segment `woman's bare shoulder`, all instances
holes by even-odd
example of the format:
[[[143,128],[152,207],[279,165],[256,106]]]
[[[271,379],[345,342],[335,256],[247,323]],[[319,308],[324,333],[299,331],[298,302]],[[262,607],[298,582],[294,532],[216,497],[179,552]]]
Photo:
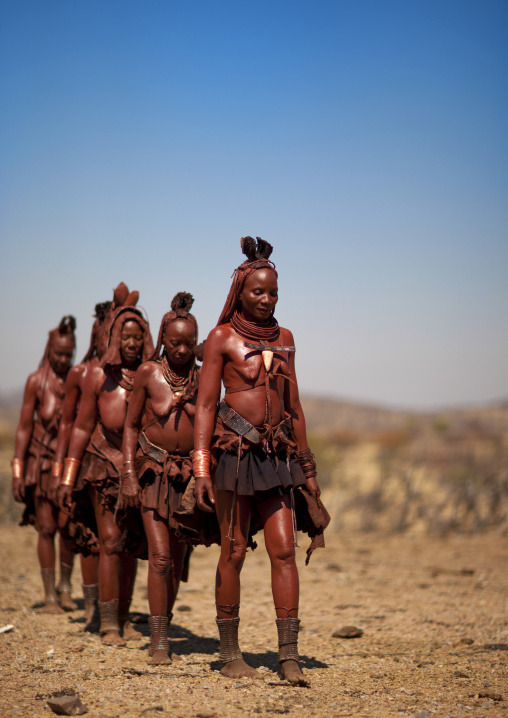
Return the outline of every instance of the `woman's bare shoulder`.
[[[82,363],[72,366],[67,374],[66,383],[66,387],[69,388],[79,384],[81,380],[87,371],[88,367],[86,363]]]
[[[219,325],[212,329],[207,338],[205,346],[205,353],[211,349],[215,351],[224,347],[225,344],[230,340],[233,335],[233,331],[229,323],[225,324]]]
[[[280,331],[280,337],[281,343],[287,346],[294,346],[294,338],[292,332],[288,329],[284,327],[279,327]]]
[[[90,367],[85,376],[85,388],[89,390],[92,389],[98,389],[103,382],[106,376],[105,371],[99,364],[94,366]]]
[[[142,363],[139,367],[136,372],[135,379],[138,383],[145,382],[154,376],[158,376],[161,372],[161,367],[159,363],[155,361],[149,360]]]
[[[25,393],[30,392],[37,391],[40,385],[43,378],[43,369],[45,368],[41,367],[29,375],[26,382],[25,387]]]

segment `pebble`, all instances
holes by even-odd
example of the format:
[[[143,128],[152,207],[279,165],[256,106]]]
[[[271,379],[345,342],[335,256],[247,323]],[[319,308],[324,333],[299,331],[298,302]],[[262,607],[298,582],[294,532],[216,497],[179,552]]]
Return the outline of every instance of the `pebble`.
[[[332,637],[341,638],[347,638],[345,639],[355,638],[363,636],[364,631],[360,628],[355,626],[346,626],[336,630],[332,633]]]
[[[64,695],[66,696],[54,697],[48,700],[47,703],[53,712],[60,715],[66,715],[71,716],[78,715],[82,715],[88,712],[87,708],[81,701],[77,695]]]
[[[487,698],[494,701],[502,701],[504,697],[500,694],[488,691],[480,691],[478,695],[479,695],[479,698]]]

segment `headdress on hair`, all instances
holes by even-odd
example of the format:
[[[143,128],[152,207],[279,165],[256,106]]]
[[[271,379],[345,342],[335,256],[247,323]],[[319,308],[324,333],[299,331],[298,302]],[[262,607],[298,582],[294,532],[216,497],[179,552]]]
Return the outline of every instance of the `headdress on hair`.
[[[86,354],[82,359],[82,363],[88,362],[95,356],[97,356],[97,334],[102,330],[105,319],[111,307],[112,303],[110,300],[105,302],[97,303],[95,306],[95,315],[94,313],[95,320],[92,329],[90,340],[90,344]]]
[[[241,238],[241,244],[242,252],[247,256],[247,260],[242,263],[233,273],[233,281],[225,304],[218,321],[217,325],[225,324],[230,321],[232,316],[238,308],[238,304],[242,290],[248,277],[255,271],[259,269],[266,268],[272,269],[277,274],[274,263],[268,260],[273,250],[273,246],[259,237],[253,238],[249,236]]]
[[[114,290],[114,295],[111,309],[116,309],[120,307],[135,306],[139,298],[139,292],[136,290],[129,292],[127,285],[121,281]]]
[[[135,291],[129,293],[127,286],[122,281],[114,291],[114,298],[103,325],[103,329],[108,337],[108,344],[107,349],[100,362],[101,367],[108,365],[113,367],[122,365],[122,359],[120,351],[121,339],[121,334],[124,324],[129,321],[136,321],[143,332],[143,348],[141,362],[146,361],[153,352],[153,342],[147,320],[140,309],[135,306],[139,297],[139,292]]]
[[[39,367],[42,367],[45,362],[49,359],[49,352],[52,342],[56,339],[65,336],[71,337],[75,344],[75,337],[74,333],[76,328],[76,320],[74,316],[70,315],[66,315],[62,319],[57,327],[53,329],[49,332],[44,354],[40,362]]]
[[[196,343],[198,336],[198,326],[195,317],[190,313],[194,300],[193,296],[189,293],[185,292],[178,292],[173,298],[171,305],[171,311],[167,312],[162,318],[158,336],[157,343],[152,359],[155,360],[159,357],[161,351],[164,332],[169,324],[180,319],[187,320],[193,323],[195,329]]]

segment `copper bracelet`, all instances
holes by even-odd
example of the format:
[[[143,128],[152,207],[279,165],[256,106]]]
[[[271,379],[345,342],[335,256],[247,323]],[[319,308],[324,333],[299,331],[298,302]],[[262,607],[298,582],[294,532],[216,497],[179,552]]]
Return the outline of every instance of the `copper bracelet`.
[[[22,479],[24,471],[24,461],[18,458],[12,458],[11,463],[12,479]]]
[[[63,463],[58,461],[52,461],[51,464],[51,476],[53,477],[57,477],[60,479],[62,475],[63,469]]]
[[[75,458],[66,458],[64,462],[64,466],[63,473],[60,484],[64,486],[74,487],[79,470],[81,466],[81,461]]]
[[[193,473],[195,478],[208,478],[210,475],[210,464],[211,452],[208,450],[194,450],[192,456]]]

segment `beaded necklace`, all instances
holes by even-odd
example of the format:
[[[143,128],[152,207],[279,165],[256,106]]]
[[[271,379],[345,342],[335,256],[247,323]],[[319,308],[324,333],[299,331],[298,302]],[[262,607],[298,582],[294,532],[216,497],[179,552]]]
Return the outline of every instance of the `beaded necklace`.
[[[183,391],[189,382],[191,377],[191,372],[184,376],[180,376],[170,368],[165,352],[161,360],[161,367],[164,378],[170,387],[176,397],[180,397],[183,393]]]

